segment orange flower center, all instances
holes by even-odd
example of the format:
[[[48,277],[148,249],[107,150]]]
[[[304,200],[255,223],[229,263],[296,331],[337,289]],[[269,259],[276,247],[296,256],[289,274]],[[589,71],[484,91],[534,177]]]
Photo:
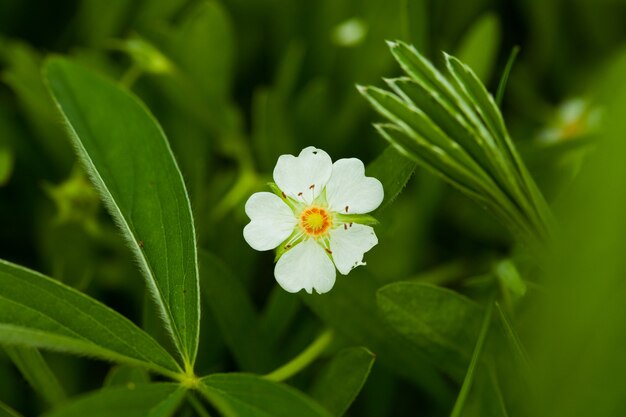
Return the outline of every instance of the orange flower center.
[[[326,233],[332,224],[330,215],[328,211],[322,207],[312,206],[303,211],[300,216],[300,225],[304,232],[310,236],[317,237]]]

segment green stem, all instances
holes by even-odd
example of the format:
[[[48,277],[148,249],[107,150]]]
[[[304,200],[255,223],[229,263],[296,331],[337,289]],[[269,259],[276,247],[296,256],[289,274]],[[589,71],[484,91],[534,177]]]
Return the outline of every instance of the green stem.
[[[491,322],[494,303],[491,301],[488,305],[476,345],[462,386],[452,411],[449,417],[460,417],[468,395],[472,385],[475,371],[477,367]]]
[[[131,89],[132,86],[143,73],[143,69],[138,65],[134,63],[128,69],[122,76],[119,83],[128,89]]]
[[[289,362],[270,373],[263,376],[265,379],[273,381],[283,381],[298,373],[316,359],[329,345],[333,341],[334,335],[332,330],[326,330],[308,347],[301,353]]]

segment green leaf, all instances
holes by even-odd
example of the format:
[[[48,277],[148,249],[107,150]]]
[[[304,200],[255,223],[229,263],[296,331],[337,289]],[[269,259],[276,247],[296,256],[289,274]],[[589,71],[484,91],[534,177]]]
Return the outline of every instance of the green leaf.
[[[322,297],[302,294],[300,298],[326,323],[349,341],[357,345],[367,346],[377,357],[377,363],[390,369],[418,386],[436,401],[446,404],[450,397],[449,387],[427,356],[415,345],[399,334],[378,314],[375,295],[380,285],[365,269],[356,269],[347,277],[339,278],[331,291]]]
[[[389,146],[380,156],[367,166],[365,175],[377,178],[383,184],[384,194],[384,199],[377,211],[381,210],[393,202],[404,188],[415,171],[416,162],[404,156],[397,150],[393,146]]]
[[[311,396],[315,399],[335,416],[342,416],[348,409],[359,393],[368,378],[370,371],[375,359],[375,355],[367,349],[362,347],[356,347],[342,350],[336,354],[320,373],[314,382],[311,391]]]
[[[241,369],[248,371],[261,372],[267,371],[270,365],[268,364],[269,352],[265,345],[258,337],[258,315],[250,297],[247,293],[239,278],[220,260],[215,256],[207,252],[200,252],[201,275],[203,294],[206,298],[224,339]]]
[[[225,9],[219,2],[211,1],[202,1],[189,9],[180,20],[181,24],[176,31],[168,46],[167,51],[182,68],[192,77],[207,96],[222,99],[226,97],[230,89],[233,77],[234,35],[231,22]],[[211,51],[206,54],[198,54],[198,51]]]
[[[57,378],[48,366],[45,360],[37,349],[30,347],[5,346],[4,349],[11,360],[16,366],[32,388],[50,405],[57,405],[65,400],[65,393]]]
[[[395,330],[407,338],[431,357],[432,361],[455,378],[462,379],[468,366],[481,325],[483,314],[481,308],[472,301],[453,291],[424,283],[400,282],[382,287],[377,294],[378,305],[387,321],[393,326]]]
[[[433,122],[443,130],[448,136],[452,138],[485,169],[493,175],[493,162],[490,156],[492,151],[488,144],[466,119],[460,116],[436,91],[429,88],[422,83],[404,77],[397,79],[385,79],[386,83],[401,97],[408,103],[423,110]]]
[[[61,59],[52,59],[45,65],[49,87],[68,124],[71,138],[79,155],[137,258],[150,290],[162,313],[167,327],[188,368],[193,364],[197,351],[200,313],[196,240],[189,200],[182,177],[163,132],[157,122],[140,101],[111,82],[72,62]]]
[[[482,170],[471,157],[438,126],[419,108],[408,105],[397,96],[386,91],[375,87],[360,88],[361,92],[380,113],[407,131],[408,133],[413,132],[418,136],[426,139],[433,149],[437,149],[439,153],[444,153],[452,160],[457,163],[475,176],[481,176]]]
[[[510,74],[516,59],[518,55],[520,50],[520,46],[514,46],[510,54],[502,74],[499,81],[498,88],[497,88],[495,101],[497,106],[500,107],[502,103],[507,85]]]
[[[228,374],[213,374],[201,379],[200,391],[208,401],[226,417],[328,417],[332,416],[323,407],[302,393],[284,384],[269,381],[254,375],[230,373]]]
[[[36,347],[95,357],[144,367],[168,376],[174,377],[181,370],[174,359],[148,335],[127,319],[99,302],[75,290],[56,281],[22,267],[0,260],[0,344]]]
[[[86,395],[64,406],[44,415],[43,417],[82,417],[86,416],[95,417],[165,417],[172,416],[181,404],[186,392],[184,388],[177,384],[169,383],[155,383],[151,384],[139,385],[133,388],[121,387],[106,388]]]
[[[470,27],[456,51],[455,55],[462,61],[472,68],[479,79],[486,83],[490,80],[494,68],[501,39],[501,30],[498,17],[494,13],[488,12],[481,17]]]
[[[473,352],[470,363],[468,368],[460,391],[452,411],[450,417],[460,417],[464,409],[467,398],[474,381],[474,377],[483,349],[492,321],[493,304],[491,301],[485,313],[476,345]]]

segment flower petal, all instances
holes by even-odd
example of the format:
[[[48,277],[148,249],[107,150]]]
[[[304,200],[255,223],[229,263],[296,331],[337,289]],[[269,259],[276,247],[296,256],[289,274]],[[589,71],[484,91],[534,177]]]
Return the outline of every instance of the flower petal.
[[[275,248],[290,236],[296,225],[297,221],[291,209],[277,196],[268,192],[259,192],[252,195],[246,203],[245,208],[246,214],[250,217],[251,221],[244,229],[243,234],[246,241],[253,249],[260,251],[270,250]]]
[[[334,228],[330,233],[330,247],[335,265],[341,274],[346,275],[353,269],[360,265],[366,265],[363,261],[364,253],[373,248],[379,242],[373,228],[368,226],[355,223],[350,226]]]
[[[364,165],[359,159],[353,158],[337,160],[333,166],[332,175],[326,187],[326,196],[329,206],[332,211],[344,213],[362,214],[370,212],[376,209],[382,203],[384,196],[384,192],[382,184],[378,179],[371,177],[366,177]]]
[[[275,268],[275,278],[282,288],[291,293],[295,293],[304,288],[307,293],[311,294],[314,288],[319,295],[328,292],[333,286],[335,282],[336,274],[335,268],[326,251],[313,239],[307,239],[285,253],[279,260]]]
[[[278,160],[275,168],[273,174],[274,181],[281,190],[294,199],[310,204],[322,191],[331,176],[332,170],[332,161],[329,155],[325,151],[312,147],[307,147],[301,151],[297,158],[292,155],[281,155]]]

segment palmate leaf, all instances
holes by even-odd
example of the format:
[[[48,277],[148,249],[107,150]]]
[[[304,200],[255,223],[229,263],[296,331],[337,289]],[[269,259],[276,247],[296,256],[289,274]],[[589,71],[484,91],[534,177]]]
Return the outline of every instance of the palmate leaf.
[[[270,381],[254,375],[246,374],[228,373],[230,374],[213,374],[201,379],[201,383],[198,389],[207,400],[226,417],[331,417],[331,414],[320,405],[302,393],[286,385]]]
[[[182,177],[163,132],[156,121],[140,101],[111,82],[72,62],[57,58],[47,61],[46,71],[49,87],[69,127],[70,135],[78,154],[137,258],[150,290],[159,307],[167,327],[187,367],[192,368],[197,351],[199,331],[199,284],[195,233],[189,200]]]
[[[479,79],[469,67],[453,57],[445,55],[448,73],[446,77],[412,47],[401,42],[389,42],[392,53],[408,76],[399,79],[385,80],[394,93],[372,87],[358,87],[361,93],[379,113],[390,121],[391,125],[376,125],[378,132],[401,152],[439,175],[490,211],[506,226],[510,229],[513,235],[534,251],[538,248],[537,242],[549,242],[551,234],[551,212],[518,154],[507,132],[502,116],[493,99]]]
[[[186,391],[181,385],[170,383],[155,383],[138,385],[132,388],[124,387],[116,387],[106,388],[83,396],[51,412],[44,415],[44,417],[112,417],[169,417],[174,414],[185,397]]]
[[[117,362],[140,366],[174,378],[181,371],[175,360],[155,341],[146,333],[123,316],[95,300],[67,286],[33,271],[4,261],[0,261],[0,344],[35,347],[95,357]]]

